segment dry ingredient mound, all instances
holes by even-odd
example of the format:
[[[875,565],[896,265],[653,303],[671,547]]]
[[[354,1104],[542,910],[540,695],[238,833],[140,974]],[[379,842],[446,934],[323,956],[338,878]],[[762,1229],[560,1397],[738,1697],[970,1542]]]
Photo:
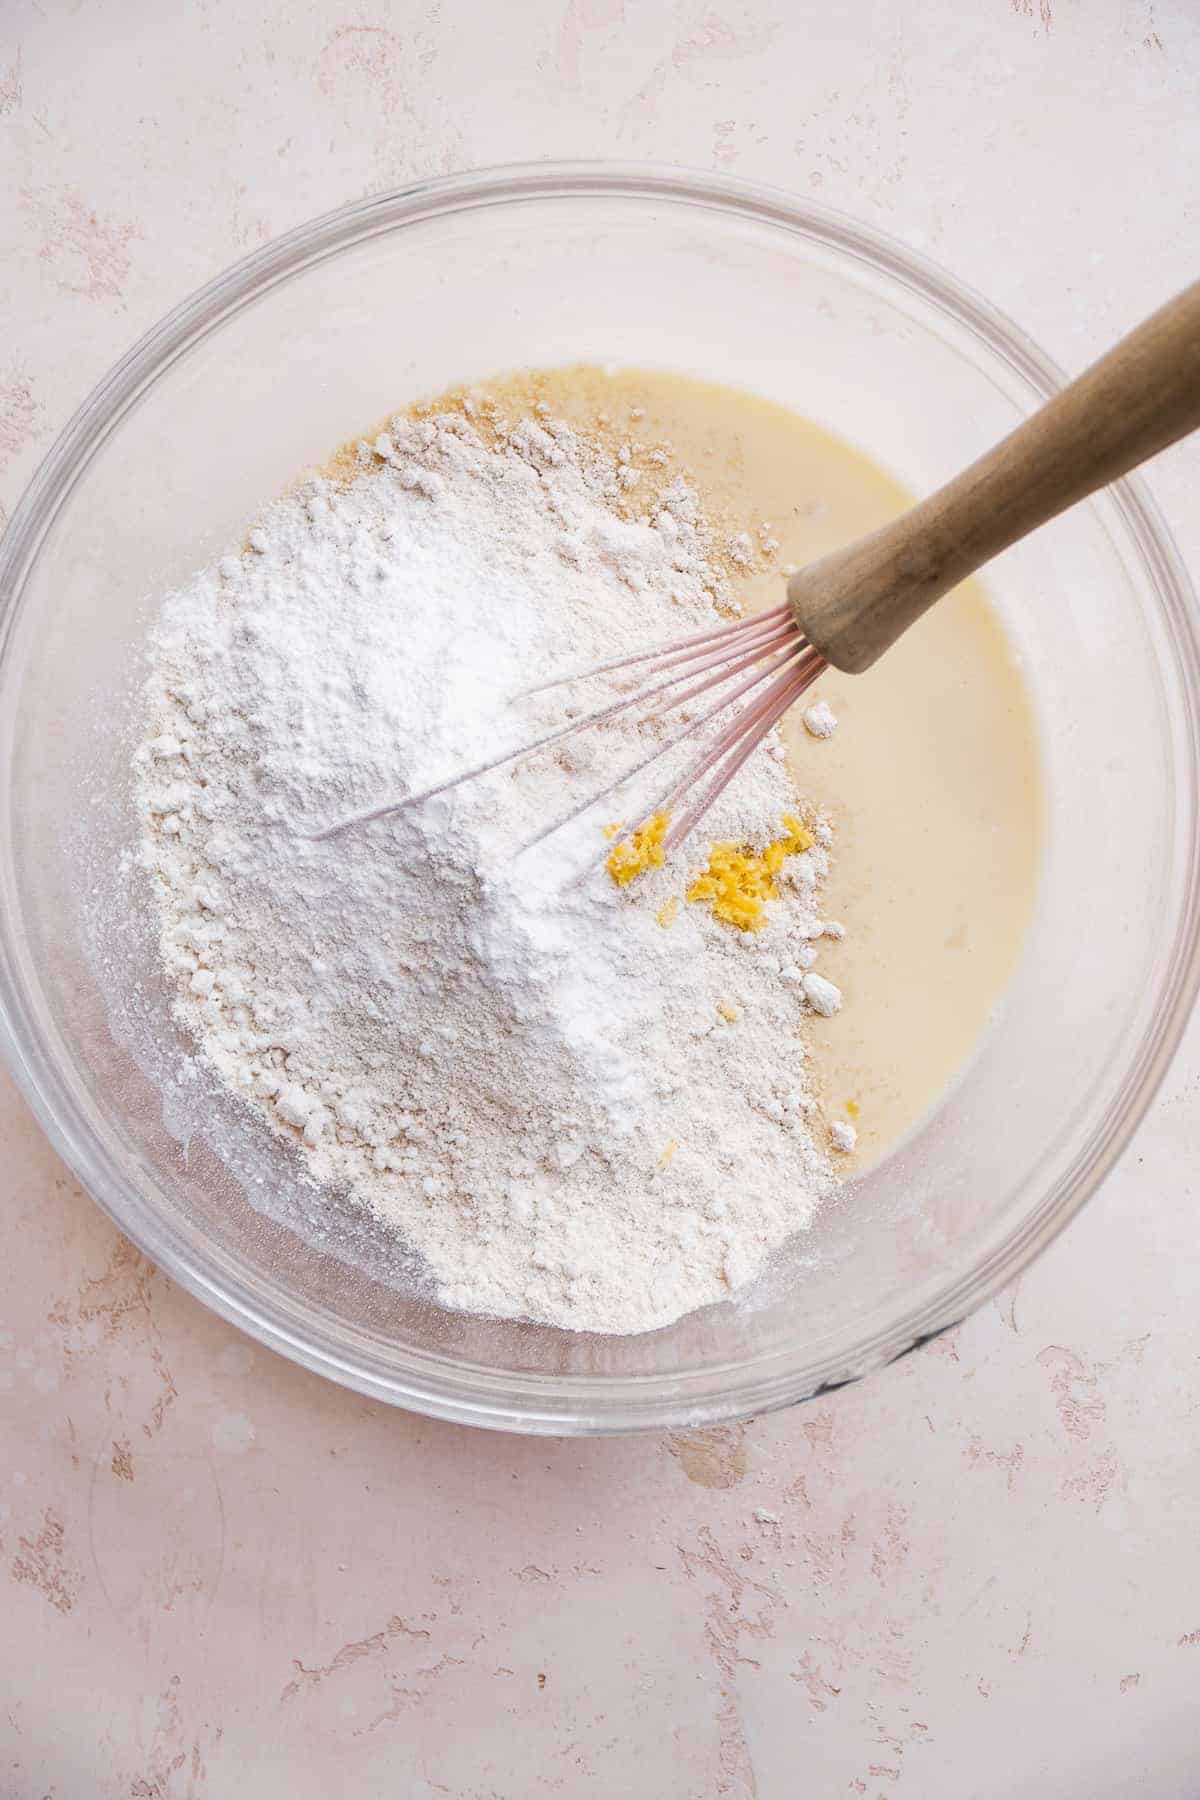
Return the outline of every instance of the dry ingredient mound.
[[[389,819],[319,842],[311,834],[349,812],[432,783],[629,689],[618,676],[513,702],[538,676],[682,634],[716,619],[729,602],[696,494],[656,456],[644,472],[627,447],[614,454],[550,417],[505,421],[467,410],[398,419],[359,455],[350,480],[311,479],[266,511],[245,544],[165,601],[152,641],[145,740],[135,758],[145,863],[155,887],[176,1015],[210,1063],[262,1121],[295,1144],[309,1174],[374,1212],[421,1254],[440,1302],[450,1307],[612,1334],[658,1327],[742,1289],[790,1234],[804,1228],[833,1180],[805,1069],[806,985],[822,932],[818,893],[827,868],[828,822],[810,817],[816,843],[784,863],[763,930],[740,932],[683,898],[716,840],[761,852],[799,805],[776,742],[748,762],[686,854],[621,890],[604,873],[606,809],[521,856],[520,842],[678,723],[623,720]]]

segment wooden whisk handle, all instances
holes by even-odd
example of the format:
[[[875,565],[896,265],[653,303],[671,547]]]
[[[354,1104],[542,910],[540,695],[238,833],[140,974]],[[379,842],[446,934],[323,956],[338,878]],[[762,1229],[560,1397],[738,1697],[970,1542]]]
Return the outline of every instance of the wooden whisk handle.
[[[1153,315],[995,447],[940,490],[890,524],[850,546],[800,570],[789,582],[788,595],[801,628],[832,665],[854,673],[869,667],[936,600],[1000,552],[1053,517],[1200,426],[1200,285],[1198,281]]]

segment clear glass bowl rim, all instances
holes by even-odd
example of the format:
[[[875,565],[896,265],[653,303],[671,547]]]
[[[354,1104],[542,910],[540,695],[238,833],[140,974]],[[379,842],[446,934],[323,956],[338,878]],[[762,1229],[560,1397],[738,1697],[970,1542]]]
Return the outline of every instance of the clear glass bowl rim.
[[[805,1361],[780,1351],[754,1362],[665,1377],[523,1377],[413,1350],[405,1372],[364,1353],[348,1354],[333,1331],[298,1331],[254,1290],[173,1234],[171,1217],[148,1207],[106,1158],[36,1025],[25,993],[9,920],[0,911],[0,1050],[52,1146],[123,1232],[178,1283],[239,1328],[306,1367],[370,1396],[446,1420],[528,1433],[589,1435],[701,1425],[780,1408],[840,1386],[890,1362],[955,1324],[1015,1277],[1058,1235],[1110,1171],[1138,1127],[1176,1051],[1200,986],[1200,849],[1193,810],[1189,882],[1165,970],[1156,1022],[1131,1060],[1118,1101],[1096,1126],[1074,1163],[991,1258],[957,1278],[913,1313],[890,1321],[847,1353]],[[26,581],[43,539],[85,468],[141,393],[199,340],[282,281],[367,239],[434,217],[526,200],[624,198],[723,212],[792,233],[878,269],[972,334],[1045,399],[1064,383],[1064,374],[1004,315],[935,265],[870,226],[779,190],[701,171],[598,160],[507,165],[424,181],[348,205],[299,226],[244,258],[186,299],[138,341],[84,401],[39,466],[0,541],[0,662],[4,659]],[[1194,593],[1168,530],[1140,481],[1128,477],[1109,490],[1158,601],[1181,683],[1184,737],[1194,779],[1200,780],[1200,641]]]

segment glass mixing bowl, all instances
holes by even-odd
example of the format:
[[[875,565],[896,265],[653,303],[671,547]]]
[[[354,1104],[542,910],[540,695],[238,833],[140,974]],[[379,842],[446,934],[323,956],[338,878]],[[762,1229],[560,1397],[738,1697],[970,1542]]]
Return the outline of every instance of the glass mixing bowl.
[[[929,490],[1008,430],[1058,386],[1059,374],[1014,327],[943,274],[876,233],[821,209],[723,179],[599,165],[510,169],[433,182],[343,209],[266,246],[186,302],[135,348],[81,408],[37,473],[0,550],[2,769],[0,983],[6,1055],[53,1144],[122,1229],[181,1284],[261,1341],[362,1392],[449,1419],[527,1432],[592,1433],[695,1425],[785,1405],[878,1367],[961,1317],[1016,1274],[1078,1210],[1130,1139],[1175,1047],[1197,986],[1198,645],[1193,599],[1165,531],[1138,485],[1125,482],[1000,559],[988,583],[1028,673],[1043,727],[1049,830],[1037,914],[1010,995],[974,1062],[917,1133],[841,1197],[749,1297],[637,1338],[606,1339],[450,1314],[419,1297],[369,1226],[318,1201],[279,1145],[261,1143],[191,1060],[167,1012],[144,903],[121,855],[132,840],[127,761],[137,734],[136,657],[154,597],[239,537],[257,508],[335,444],[407,399],[515,367],[588,360],[674,369],[750,389],[792,406],[859,446],[916,493]]]

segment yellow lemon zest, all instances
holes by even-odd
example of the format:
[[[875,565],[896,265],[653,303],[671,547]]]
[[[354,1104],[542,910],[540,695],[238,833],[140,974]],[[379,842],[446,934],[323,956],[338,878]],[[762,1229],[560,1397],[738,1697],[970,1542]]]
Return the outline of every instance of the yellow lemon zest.
[[[612,880],[620,887],[627,886],[649,868],[662,866],[665,861],[664,841],[670,820],[667,812],[659,812],[636,829],[628,840],[622,840],[616,843],[606,860],[606,868]]]
[[[845,1112],[852,1118],[858,1117],[860,1112],[860,1105],[856,1100],[850,1099],[845,1102]]]
[[[737,1007],[730,1002],[722,1000],[717,1002],[716,1009],[719,1016],[728,1023],[736,1022],[740,1015]]]
[[[607,824],[602,827],[603,834],[606,839],[610,841],[616,837],[621,830],[621,823],[618,821]]]
[[[679,1140],[672,1138],[665,1145],[658,1159],[659,1167],[665,1169],[670,1163],[679,1147]]]
[[[678,914],[680,902],[678,896],[671,896],[656,913],[657,923],[664,929],[669,928],[674,922]]]
[[[775,881],[787,857],[808,851],[816,841],[812,833],[792,814],[782,816],[785,835],[768,844],[761,853],[748,851],[732,843],[713,844],[707,867],[687,889],[687,900],[708,904],[715,917],[743,931],[757,931],[765,922],[765,903],[779,893]]]

